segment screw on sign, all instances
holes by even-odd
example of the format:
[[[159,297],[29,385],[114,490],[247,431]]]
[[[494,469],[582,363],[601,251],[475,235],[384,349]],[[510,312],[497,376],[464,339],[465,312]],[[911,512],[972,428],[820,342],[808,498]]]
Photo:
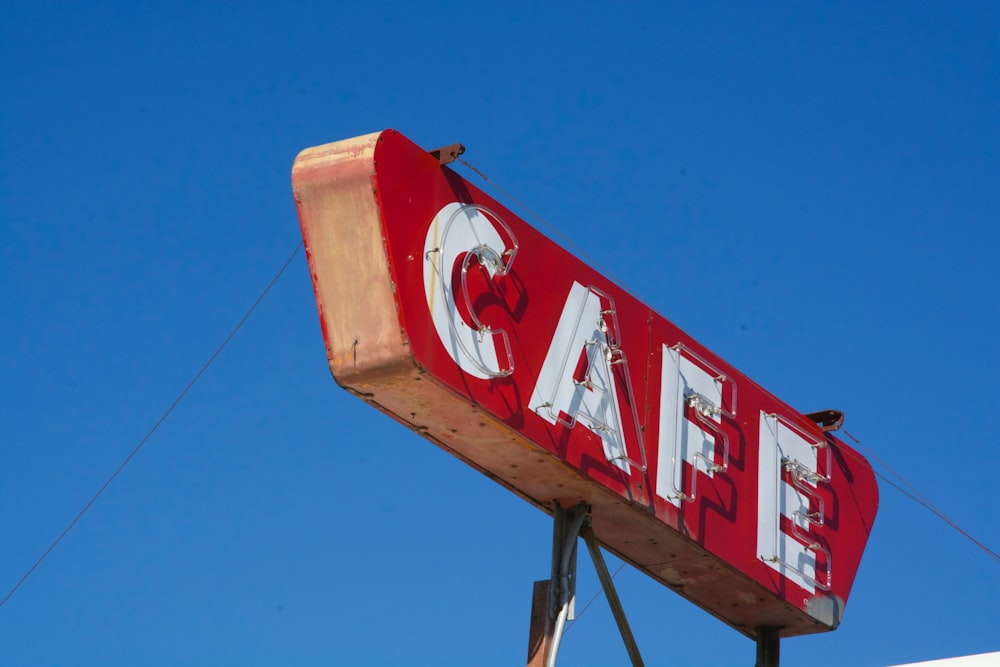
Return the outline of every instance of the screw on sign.
[[[550,240],[398,132],[386,131],[303,150],[294,163],[292,180],[332,375],[341,386],[544,510],[585,503],[591,506],[593,531],[602,546],[748,636],[757,638],[759,628],[779,628],[782,637],[833,630],[839,624],[876,514],[879,497],[874,474],[864,458],[815,421],[789,407],[631,295]]]

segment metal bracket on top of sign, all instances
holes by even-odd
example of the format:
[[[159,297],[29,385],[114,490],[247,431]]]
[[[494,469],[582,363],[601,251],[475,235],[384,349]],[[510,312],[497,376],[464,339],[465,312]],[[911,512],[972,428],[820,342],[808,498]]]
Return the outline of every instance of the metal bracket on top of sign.
[[[806,413],[804,416],[817,424],[825,433],[839,430],[842,426],[844,421],[844,413],[838,410],[831,409],[816,412]]]
[[[430,155],[438,159],[440,165],[446,165],[452,163],[461,155],[466,151],[465,146],[460,143],[456,143],[444,147],[429,151]]]

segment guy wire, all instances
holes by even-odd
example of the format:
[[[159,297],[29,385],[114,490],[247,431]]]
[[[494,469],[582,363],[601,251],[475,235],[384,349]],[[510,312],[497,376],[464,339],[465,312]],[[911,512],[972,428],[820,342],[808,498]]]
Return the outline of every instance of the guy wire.
[[[289,266],[303,244],[301,240],[284,263],[250,307],[221,343],[147,433],[138,443],[60,534],[27,570],[0,602],[0,608],[4,605],[65,537],[104,492],[166,420],[185,396],[189,392],[258,307],[264,298]]]

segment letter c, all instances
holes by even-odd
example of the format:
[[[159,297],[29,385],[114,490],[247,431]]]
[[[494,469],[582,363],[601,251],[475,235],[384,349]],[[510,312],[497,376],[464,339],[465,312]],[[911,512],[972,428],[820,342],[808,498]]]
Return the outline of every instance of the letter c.
[[[474,310],[466,279],[468,269],[478,265],[492,277],[506,275],[513,264],[517,250],[517,242],[510,229],[498,215],[481,206],[454,202],[444,206],[432,220],[425,239],[423,272],[425,296],[437,334],[450,356],[463,371],[477,378],[486,379],[509,376],[513,371],[513,361],[508,334],[503,330],[495,330],[481,322]],[[459,287],[472,321],[467,323],[457,307],[455,287]],[[453,284],[454,268],[461,259],[460,286]]]

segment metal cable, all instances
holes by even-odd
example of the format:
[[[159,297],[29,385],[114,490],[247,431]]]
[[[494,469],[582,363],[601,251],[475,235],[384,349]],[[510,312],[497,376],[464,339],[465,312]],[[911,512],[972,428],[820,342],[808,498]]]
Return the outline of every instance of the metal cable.
[[[569,631],[595,601],[604,594],[603,588],[600,588],[588,601],[579,612],[575,614],[575,619],[568,622],[563,632],[565,636]],[[625,565],[625,562],[622,562],[611,576],[612,580],[621,572]]]
[[[60,534],[28,569],[0,602],[0,608],[4,605],[73,528],[164,422],[242,327],[285,271],[304,244],[301,240],[291,254],[240,320],[185,387],[145,435],[92,497]]]
[[[845,429],[842,431],[870,458],[874,460],[900,482],[900,485],[879,471],[872,468],[877,476],[905,496],[931,512],[960,534],[979,548],[1000,565],[1000,555],[991,549],[960,526],[884,461],[873,452],[862,444],[859,439]]]
[[[564,245],[571,249],[605,275],[610,278],[621,288],[631,296],[641,303],[645,303],[635,290],[631,289],[627,283],[601,264],[557,228],[543,218],[488,177],[481,171],[459,156],[456,161],[468,168],[511,202],[529,215],[552,234],[560,239]]]

